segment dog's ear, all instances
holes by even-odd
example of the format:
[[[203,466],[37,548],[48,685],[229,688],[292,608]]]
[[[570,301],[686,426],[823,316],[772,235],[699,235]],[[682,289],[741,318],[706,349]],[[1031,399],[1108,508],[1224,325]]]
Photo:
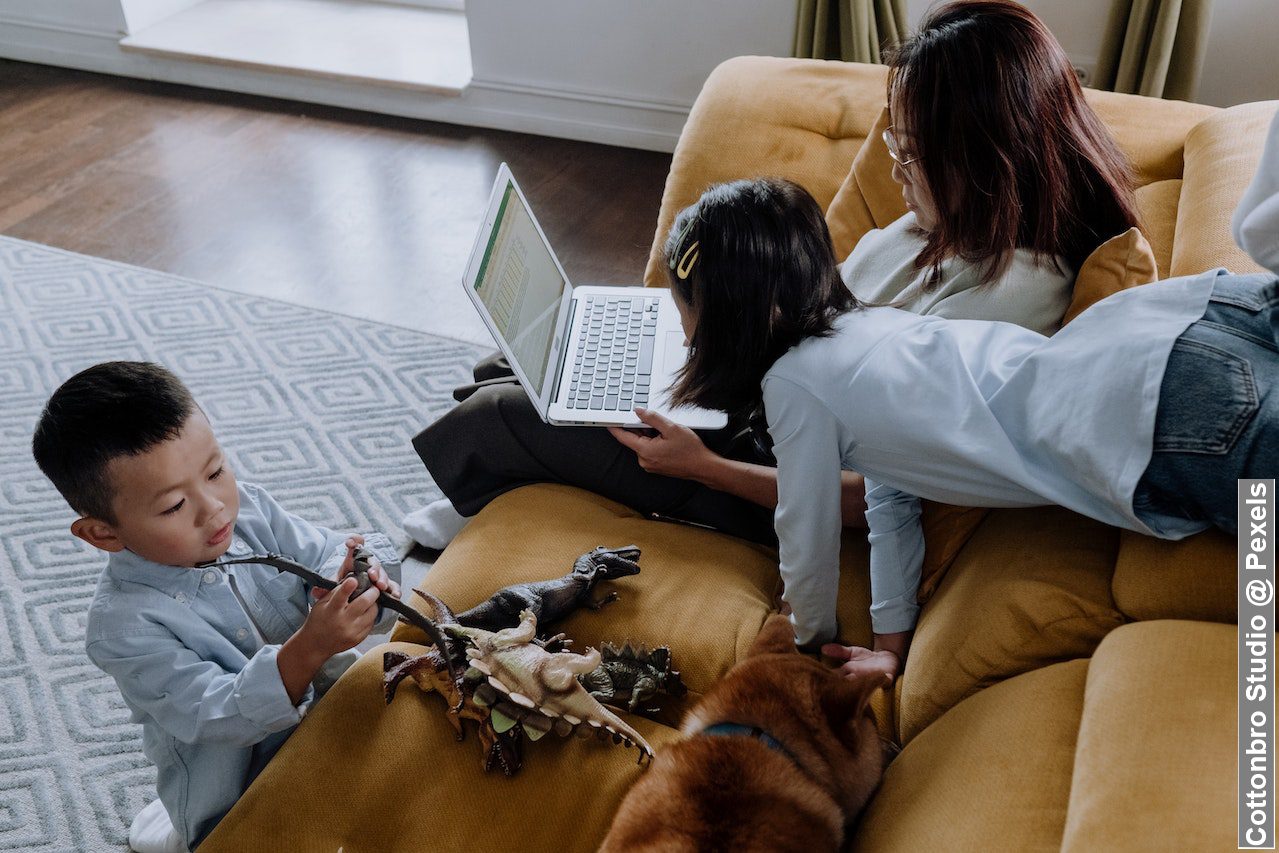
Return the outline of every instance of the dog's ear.
[[[885,685],[881,679],[871,677],[852,679],[839,676],[827,680],[821,696],[821,704],[831,729],[837,732],[845,730],[847,722],[860,716],[864,710],[875,690]]]
[[[774,614],[768,618],[750,647],[747,656],[751,657],[764,654],[788,654],[797,652],[793,625],[788,617],[780,614]]]

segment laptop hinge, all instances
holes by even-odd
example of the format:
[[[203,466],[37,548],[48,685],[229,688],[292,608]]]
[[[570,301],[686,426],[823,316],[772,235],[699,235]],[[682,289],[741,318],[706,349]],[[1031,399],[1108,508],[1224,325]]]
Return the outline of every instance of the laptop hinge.
[[[561,351],[563,355],[558,360],[554,383],[554,390],[552,398],[552,404],[558,404],[560,396],[563,370],[570,357],[570,352],[573,342],[570,337],[574,326],[574,319],[576,315],[577,298],[571,297],[569,304],[569,309],[564,327]]]

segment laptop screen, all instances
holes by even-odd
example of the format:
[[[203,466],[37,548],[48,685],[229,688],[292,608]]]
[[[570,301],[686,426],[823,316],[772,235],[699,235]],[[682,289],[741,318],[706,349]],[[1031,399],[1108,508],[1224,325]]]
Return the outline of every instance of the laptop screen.
[[[521,369],[535,388],[542,388],[548,370],[558,310],[566,283],[513,183],[507,181],[474,285],[478,295],[507,342]]]

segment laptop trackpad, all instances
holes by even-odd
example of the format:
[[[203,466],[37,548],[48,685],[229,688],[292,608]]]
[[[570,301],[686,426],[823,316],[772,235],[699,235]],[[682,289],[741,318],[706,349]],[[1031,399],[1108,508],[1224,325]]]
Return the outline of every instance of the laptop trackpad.
[[[663,353],[662,370],[674,379],[674,374],[683,366],[687,358],[687,349],[684,345],[684,332],[680,331],[671,331],[666,333]]]

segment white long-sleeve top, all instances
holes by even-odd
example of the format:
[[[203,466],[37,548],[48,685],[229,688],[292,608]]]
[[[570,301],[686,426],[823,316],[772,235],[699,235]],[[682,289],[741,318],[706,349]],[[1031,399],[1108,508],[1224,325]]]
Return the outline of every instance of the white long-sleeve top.
[[[933,289],[924,291],[923,284],[930,270],[917,268],[914,261],[926,243],[914,213],[908,213],[882,229],[874,229],[865,234],[840,268],[841,278],[852,293],[862,302],[888,304],[915,313],[957,319],[999,320],[1013,323],[1049,336],[1056,332],[1071,301],[1075,275],[1061,258],[1055,263],[1040,263],[1029,249],[1015,249],[1009,264],[996,281],[981,285],[981,267],[962,259],[950,258],[941,263],[939,280]]]
[[[1150,458],[1160,385],[1173,341],[1204,312],[1217,271],[1130,289],[1100,301],[1051,338],[1009,323],[942,319],[879,306],[843,314],[830,337],[807,339],[779,358],[762,381],[763,399],[778,465],[778,506],[775,518],[785,592],[801,644],[834,638],[839,565],[841,467],[866,476],[873,628],[877,634],[912,629],[919,611],[915,599],[923,553],[919,497],[959,505],[1014,507],[1058,504],[1107,523],[1165,538],[1182,538],[1207,526],[1170,517],[1153,530],[1134,515],[1131,496]]]

